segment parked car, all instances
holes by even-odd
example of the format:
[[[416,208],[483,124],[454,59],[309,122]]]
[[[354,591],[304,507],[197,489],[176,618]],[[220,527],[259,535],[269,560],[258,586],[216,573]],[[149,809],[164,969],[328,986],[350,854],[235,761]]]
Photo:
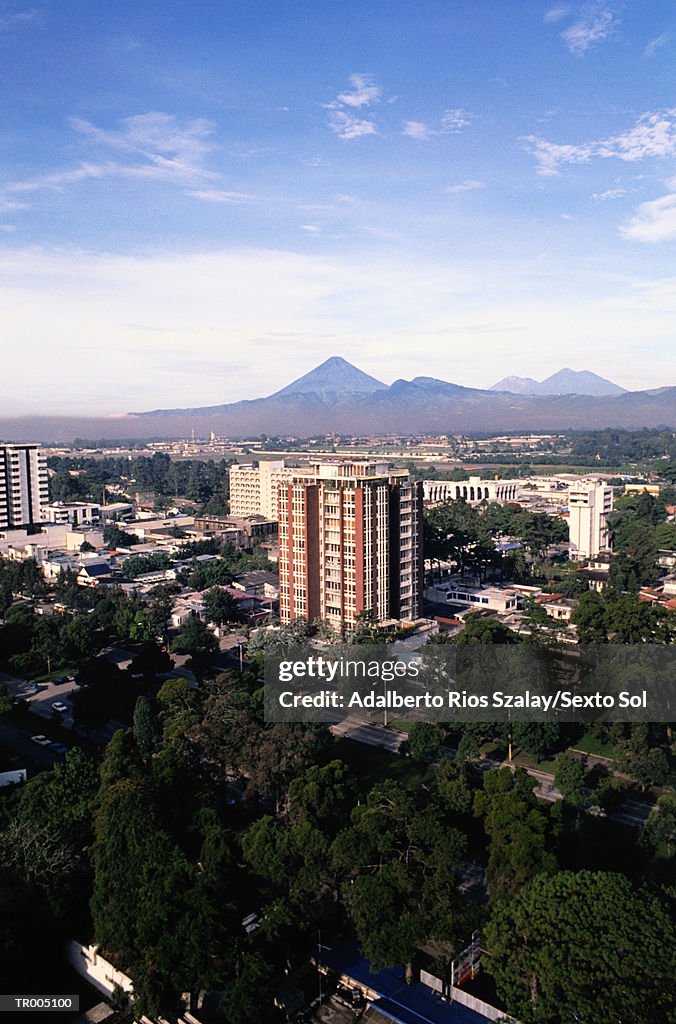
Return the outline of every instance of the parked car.
[[[31,740],[35,743],[43,747],[50,746],[51,742],[47,737],[42,734],[38,734],[31,737]]]
[[[59,743],[52,743],[52,750],[60,754],[64,755],[70,751],[69,747],[63,744]]]
[[[61,676],[53,678],[51,681],[55,685],[61,685],[66,683],[70,681],[71,677],[67,676]]]
[[[64,713],[69,711],[68,705],[60,701],[56,701],[51,704],[52,710],[58,713]]]

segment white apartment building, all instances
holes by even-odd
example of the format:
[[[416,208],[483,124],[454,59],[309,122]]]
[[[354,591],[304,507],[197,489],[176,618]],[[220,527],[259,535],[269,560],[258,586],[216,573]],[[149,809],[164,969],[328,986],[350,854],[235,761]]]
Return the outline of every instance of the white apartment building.
[[[296,471],[292,480],[279,489],[279,514],[280,621],[287,622],[298,616],[310,621],[319,618],[339,629],[353,626],[365,612],[379,622],[393,619],[411,621],[421,616],[422,580],[422,486],[409,480],[407,473],[391,473],[386,464],[363,462],[319,464],[306,471]]]
[[[48,500],[48,477],[45,458],[37,444],[8,443],[0,445],[0,530],[15,529],[26,525],[40,523],[42,516],[42,511]]]
[[[284,460],[274,460],[255,463],[235,464],[230,467],[230,515],[245,517],[257,515],[269,519],[278,519],[278,494],[280,485],[291,480],[295,471],[291,468],[286,466]]]
[[[613,510],[613,489],[602,482],[581,482],[570,487],[568,494],[570,558],[574,560],[593,559],[602,551],[609,548],[607,517]]]

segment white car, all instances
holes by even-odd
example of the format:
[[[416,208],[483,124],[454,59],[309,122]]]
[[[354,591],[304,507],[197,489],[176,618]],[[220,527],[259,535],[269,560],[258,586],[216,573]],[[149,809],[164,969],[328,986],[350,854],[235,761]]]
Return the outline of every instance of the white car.
[[[60,701],[58,701],[51,704],[52,710],[59,713],[66,713],[69,709],[68,705]]]
[[[47,737],[42,734],[38,734],[31,737],[31,741],[43,747],[51,745],[51,741]]]

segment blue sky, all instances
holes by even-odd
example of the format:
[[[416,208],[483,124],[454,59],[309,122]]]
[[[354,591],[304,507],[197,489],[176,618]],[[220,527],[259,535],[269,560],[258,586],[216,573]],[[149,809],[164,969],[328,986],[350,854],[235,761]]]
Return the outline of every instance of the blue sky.
[[[0,0],[0,326],[3,348],[0,400],[4,414],[31,412],[106,413],[223,402],[270,393],[332,354],[341,354],[385,381],[426,374],[472,386],[488,386],[509,372],[541,378],[565,365],[595,370],[632,389],[676,383],[676,9],[670,0],[580,3],[478,0],[462,2],[170,2]]]

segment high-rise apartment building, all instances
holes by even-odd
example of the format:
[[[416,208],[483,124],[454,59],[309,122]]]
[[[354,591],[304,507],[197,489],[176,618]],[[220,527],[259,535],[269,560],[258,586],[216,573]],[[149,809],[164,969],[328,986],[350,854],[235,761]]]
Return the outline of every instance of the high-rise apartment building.
[[[230,467],[230,511],[232,515],[243,517],[258,515],[270,519],[278,519],[278,493],[280,484],[287,482],[292,478],[295,470],[285,466],[283,459],[275,461],[262,461],[258,463],[235,464]]]
[[[577,560],[593,558],[609,547],[609,539],[607,519],[613,508],[613,489],[602,483],[582,483],[570,487],[568,497],[570,553],[570,559]]]
[[[422,544],[422,484],[410,482],[407,473],[390,473],[386,464],[360,462],[317,465],[306,471],[296,470],[292,479],[279,488],[279,538],[280,616],[282,623],[299,616],[309,621],[319,618],[339,629],[352,626],[367,612],[378,622],[390,619],[413,620],[421,616],[423,563]]]
[[[41,522],[42,516],[42,509],[48,500],[48,478],[45,458],[37,444],[10,444],[0,444],[0,529],[12,529]]]

